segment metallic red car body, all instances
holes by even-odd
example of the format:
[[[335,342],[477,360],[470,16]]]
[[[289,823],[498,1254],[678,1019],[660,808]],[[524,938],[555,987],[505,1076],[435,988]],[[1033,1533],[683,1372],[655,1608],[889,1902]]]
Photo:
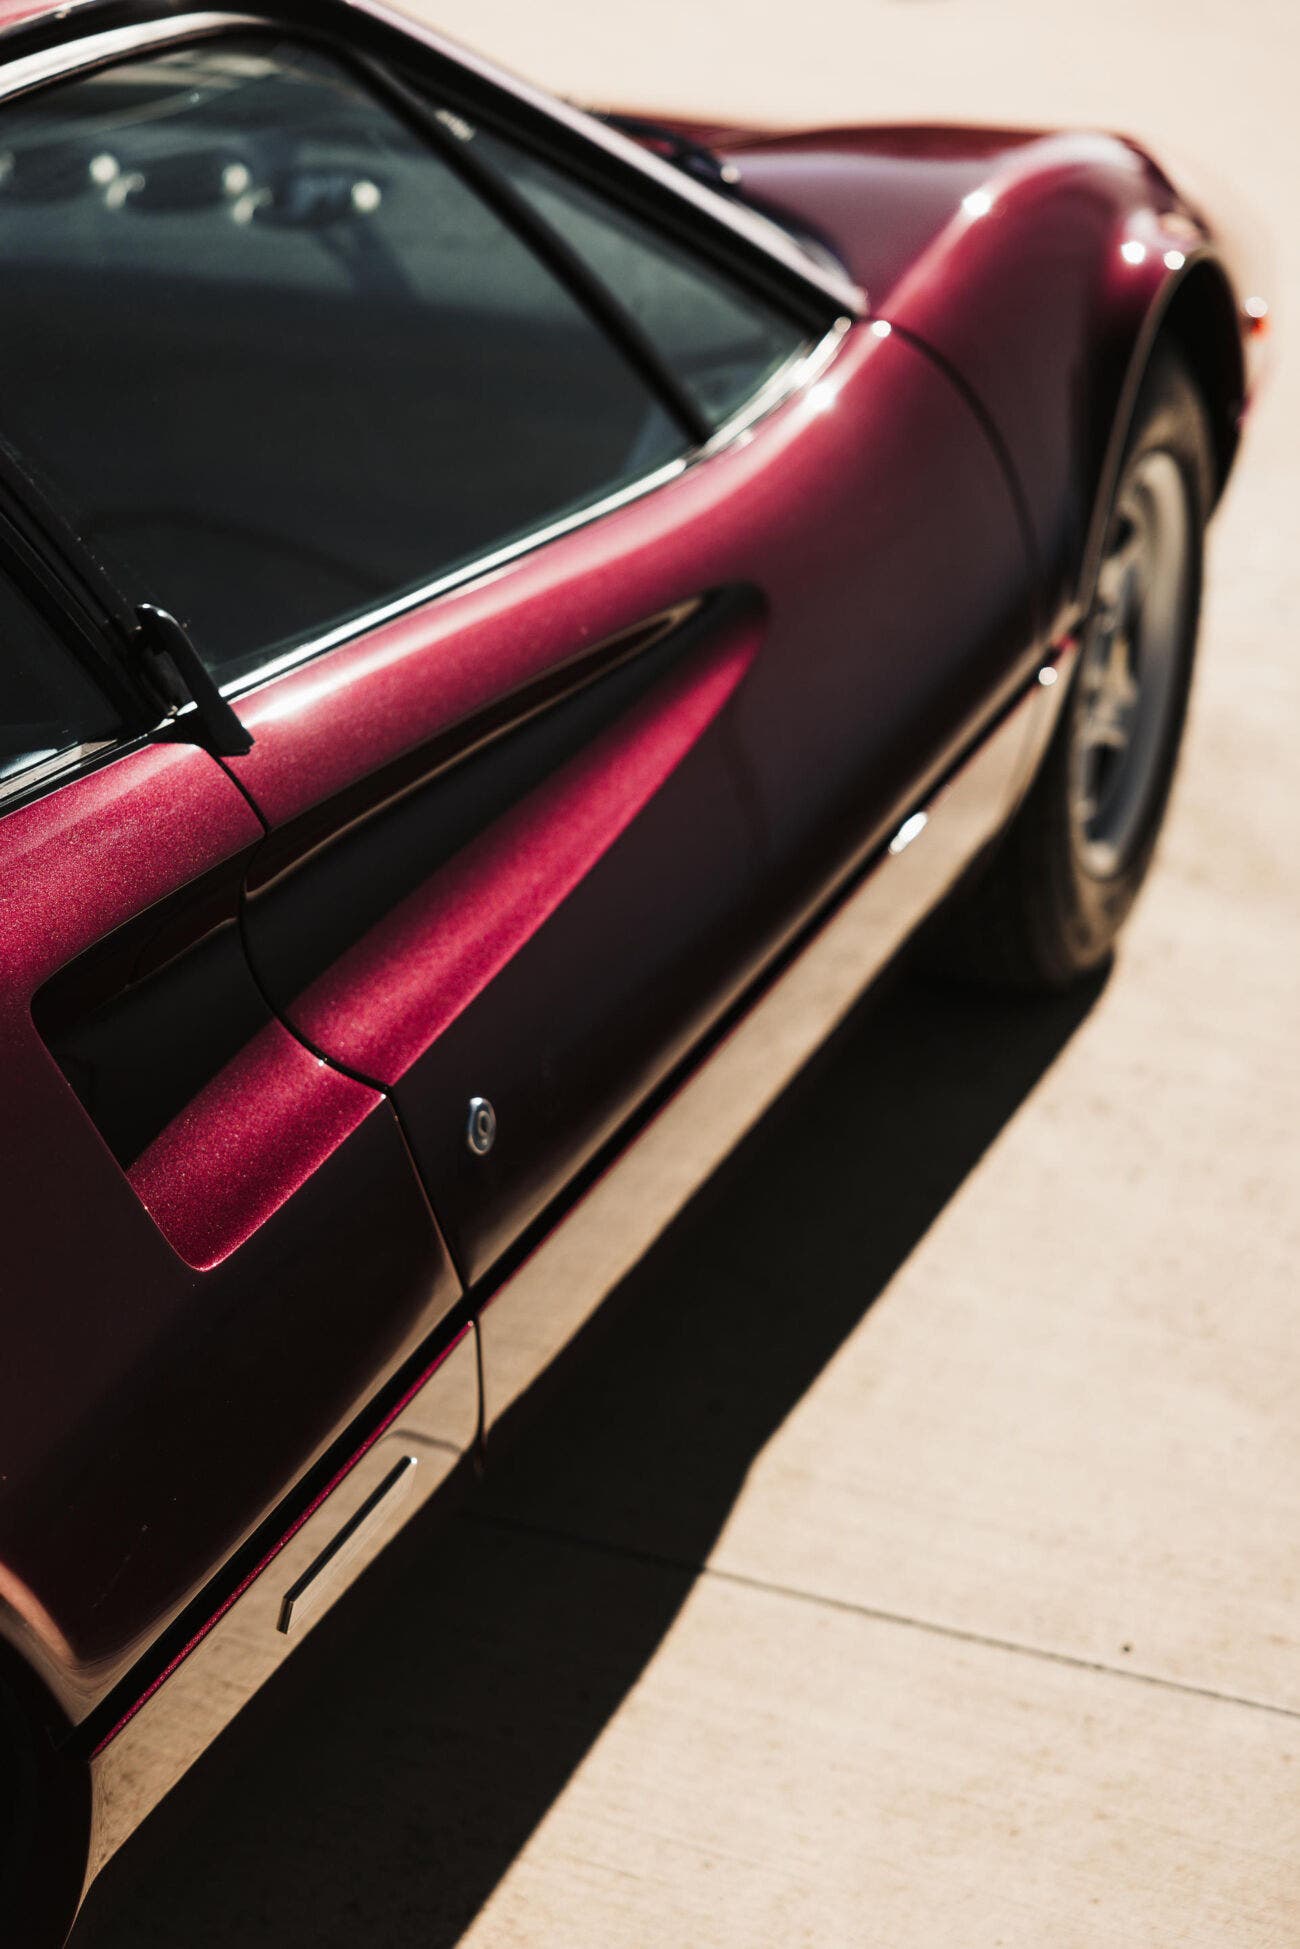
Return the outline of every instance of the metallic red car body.
[[[692,127],[741,171],[741,195],[820,241],[865,296],[826,302],[826,327],[796,384],[767,412],[670,480],[256,685],[234,701],[255,742],[243,757],[155,736],[0,816],[0,1039],[7,1087],[0,1178],[7,1265],[0,1395],[0,1638],[43,1822],[10,1909],[56,1940],[92,1873],[287,1646],[268,1642],[299,1563],[369,1508],[411,1447],[434,1485],[475,1448],[846,1004],[991,841],[1023,795],[1065,689],[1039,673],[1068,667],[1138,386],[1158,336],[1173,335],[1205,392],[1224,480],[1252,380],[1248,286],[1225,241],[1133,144],[1106,135],[883,128],[780,134]],[[242,1038],[203,1057],[203,1014],[160,1028],[153,1061],[191,1066],[195,1082],[160,1136],[124,1170],[55,1054],[85,1017],[202,950],[239,1001]],[[0,62],[44,58],[81,36],[192,17],[94,3],[66,11],[9,7]],[[203,1706],[202,1659],[254,1600],[269,1603],[266,1656],[222,1703]],[[798,975],[855,901],[863,961],[820,1018]],[[454,60],[430,35],[368,6],[314,11],[315,30]],[[502,727],[533,739],[522,791],[495,783]],[[466,1105],[490,1097],[500,1135],[486,1158],[465,1145]],[[588,722],[589,675],[651,670]],[[192,1728],[181,1760],[149,1729],[168,1703]],[[561,114],[572,141],[622,142],[524,93],[529,114]],[[781,1045],[781,984],[808,1024]],[[438,857],[420,850],[440,820],[463,841]],[[303,912],[332,916],[306,948]]]

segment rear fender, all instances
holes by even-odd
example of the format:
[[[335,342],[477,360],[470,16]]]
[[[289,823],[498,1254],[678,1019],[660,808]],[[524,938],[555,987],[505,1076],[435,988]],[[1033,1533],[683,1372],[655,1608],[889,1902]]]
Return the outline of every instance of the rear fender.
[[[1038,561],[1043,613],[1055,635],[1067,631],[1089,599],[1115,481],[1141,385],[1158,337],[1167,332],[1179,343],[1208,400],[1221,488],[1231,466],[1250,380],[1245,355],[1247,330],[1225,244],[1142,150],[1115,136],[1082,132],[1043,135],[990,129],[865,129],[739,139],[728,153],[741,170],[743,191],[823,238],[867,292],[870,311],[930,354],[966,389],[1019,481],[1028,536]]]
[[[1168,343],[1176,348],[1196,382],[1209,414],[1216,471],[1211,484],[1213,503],[1220,497],[1236,456],[1247,395],[1240,313],[1223,262],[1206,246],[1191,254],[1174,245],[1163,253],[1158,246],[1152,254],[1165,265],[1166,275],[1158,280],[1134,340],[1121,394],[1111,409],[1111,433],[1097,483],[1077,591],[1080,611],[1089,606],[1100,566],[1107,527],[1142,387],[1158,344]]]
[[[1006,446],[1023,490],[1042,577],[1043,607],[1055,635],[1070,628],[1091,601],[1112,499],[1144,377],[1163,329],[1178,332],[1205,391],[1216,438],[1219,489],[1232,465],[1245,398],[1245,375],[1238,307],[1223,265],[1206,227],[1177,201],[1152,163],[1112,138],[1052,137],[1064,152],[1050,169],[1022,173],[1003,190],[994,181],[988,214],[961,212],[937,246],[917,263],[888,301],[888,317],[956,369],[976,393]]]

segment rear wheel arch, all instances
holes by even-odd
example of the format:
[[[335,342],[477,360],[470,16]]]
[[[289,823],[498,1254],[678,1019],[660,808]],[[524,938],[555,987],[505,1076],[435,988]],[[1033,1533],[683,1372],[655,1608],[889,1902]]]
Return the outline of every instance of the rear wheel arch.
[[[1124,384],[1112,418],[1105,458],[1093,499],[1077,595],[1078,614],[1085,615],[1091,605],[1105,537],[1138,406],[1152,370],[1163,354],[1172,351],[1186,368],[1204,403],[1212,437],[1212,472],[1205,484],[1205,510],[1208,515],[1221,495],[1236,456],[1245,391],[1244,358],[1236,303],[1225,271],[1216,257],[1208,252],[1195,257],[1181,272],[1168,276],[1149,307],[1130,356]]]
[[[1222,493],[1236,456],[1245,394],[1245,369],[1237,306],[1225,272],[1215,258],[1200,257],[1183,273],[1162,308],[1158,323],[1157,343],[1173,342],[1197,385],[1208,411],[1214,444],[1216,469],[1214,500]]]
[[[1193,664],[1200,604],[1203,529],[1215,492],[1216,467],[1209,411],[1176,340],[1159,337],[1141,374],[1136,408],[1126,417],[1119,480],[1105,489],[1105,576],[1091,575],[1080,632],[1081,647],[1052,736],[1026,795],[990,857],[932,938],[932,960],[941,970],[1012,988],[1059,990],[1105,966],[1150,864],[1173,780]],[[1140,646],[1122,651],[1121,707],[1094,743],[1138,752],[1141,769],[1129,778],[1139,793],[1127,825],[1111,833],[1078,823],[1079,761],[1095,711],[1094,699],[1108,687],[1120,643]],[[1154,466],[1164,467],[1160,491],[1147,498],[1170,514],[1185,508],[1182,523],[1144,519],[1136,497]],[[1154,573],[1167,593],[1155,597],[1152,675],[1142,676],[1148,654],[1143,604]],[[1125,567],[1145,533],[1148,575]],[[1170,505],[1164,482],[1182,476],[1182,494]],[[1089,854],[1113,842],[1114,858],[1100,863]],[[1159,685],[1161,658],[1168,660],[1167,683]],[[1100,687],[1084,679],[1107,672]],[[1116,564],[1123,574],[1120,588],[1113,587]],[[1136,601],[1136,624],[1124,619]],[[1165,536],[1163,568],[1156,545]],[[1105,796],[1096,798],[1105,818]]]

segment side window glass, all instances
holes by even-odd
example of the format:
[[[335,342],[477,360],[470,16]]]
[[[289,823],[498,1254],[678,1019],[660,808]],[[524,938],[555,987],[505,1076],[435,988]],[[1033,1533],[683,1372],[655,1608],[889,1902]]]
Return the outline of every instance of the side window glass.
[[[13,587],[0,576],[0,791],[24,774],[84,747],[111,739],[119,728],[115,713],[87,673],[75,662]]]
[[[135,598],[160,602],[179,616],[223,685],[252,673],[277,651],[323,634],[630,484],[681,453],[685,442],[639,376],[551,274],[441,157],[339,63],[275,39],[252,37],[197,44],[63,82],[0,109],[0,247],[8,274],[0,324],[0,430],[60,496],[79,529]]]
[[[707,417],[717,426],[745,403],[807,340],[802,329],[627,213],[492,134],[481,130],[473,138],[484,156],[600,276],[636,316],[666,362],[673,367]]]

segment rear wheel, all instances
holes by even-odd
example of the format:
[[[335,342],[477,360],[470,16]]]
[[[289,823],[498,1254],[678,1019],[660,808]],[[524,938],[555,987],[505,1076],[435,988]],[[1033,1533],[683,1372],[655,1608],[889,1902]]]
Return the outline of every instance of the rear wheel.
[[[1204,530],[1212,497],[1213,465],[1208,417],[1200,393],[1179,357],[1163,348],[1154,358],[1142,391],[1112,508],[1093,601],[1080,632],[1080,650],[1070,691],[1042,767],[983,878],[956,910],[940,949],[948,967],[1007,985],[1059,989],[1105,963],[1149,868],[1169,796],[1184,722],[1199,618]]]

